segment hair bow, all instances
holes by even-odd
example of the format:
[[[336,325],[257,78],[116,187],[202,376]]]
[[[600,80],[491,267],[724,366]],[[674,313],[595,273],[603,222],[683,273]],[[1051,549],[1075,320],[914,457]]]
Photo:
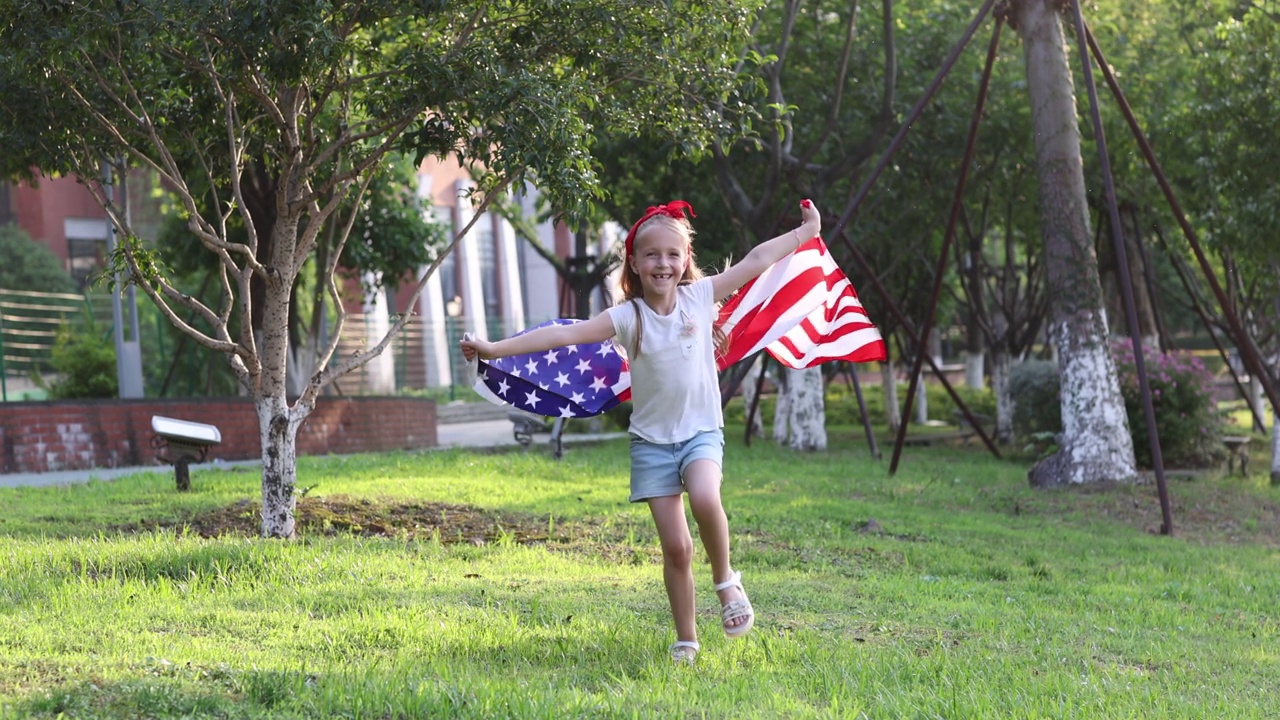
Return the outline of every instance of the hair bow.
[[[625,254],[630,257],[633,253],[633,242],[638,227],[651,218],[660,214],[676,219],[684,218],[686,211],[689,217],[697,217],[690,204],[682,200],[674,200],[666,204],[655,206],[650,206],[645,212],[643,216],[632,225],[625,241]]]

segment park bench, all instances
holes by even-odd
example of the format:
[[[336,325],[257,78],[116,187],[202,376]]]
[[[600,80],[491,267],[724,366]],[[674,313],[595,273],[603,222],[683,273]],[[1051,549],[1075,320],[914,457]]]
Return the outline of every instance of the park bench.
[[[156,458],[175,467],[176,486],[179,491],[187,491],[190,485],[189,474],[189,466],[191,462],[203,462],[207,457],[209,449],[222,441],[219,429],[212,425],[161,416],[152,416],[151,423],[154,434],[151,440],[151,445],[156,451]]]
[[[513,438],[527,450],[537,434],[548,434],[553,456],[557,459],[561,458],[563,454],[563,441],[562,436],[565,422],[565,418],[557,418],[551,427],[547,426],[543,417],[516,410],[512,410],[507,414],[513,425]]]
[[[1237,461],[1240,467],[1240,475],[1247,475],[1247,467],[1249,459],[1248,446],[1252,436],[1223,436],[1222,441],[1228,452],[1228,472],[1234,472]]]

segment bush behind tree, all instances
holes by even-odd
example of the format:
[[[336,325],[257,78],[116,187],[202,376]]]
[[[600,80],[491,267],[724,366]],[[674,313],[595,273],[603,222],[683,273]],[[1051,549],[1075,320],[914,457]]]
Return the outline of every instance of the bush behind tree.
[[[1213,378],[1196,355],[1180,352],[1163,353],[1150,349],[1143,353],[1164,464],[1173,467],[1207,467],[1221,462],[1225,453],[1221,441],[1225,422],[1213,395]],[[1010,393],[1015,398],[1014,427],[1019,438],[1032,439],[1041,434],[1062,432],[1057,364],[1051,361],[1034,360],[1015,365],[1010,374]],[[1132,343],[1128,338],[1112,341],[1111,350],[1120,384],[1137,463],[1148,470],[1153,466]]]
[[[51,250],[34,240],[20,228],[12,224],[0,225],[0,289],[25,291],[71,293],[77,292],[76,282],[65,270],[61,261]]]

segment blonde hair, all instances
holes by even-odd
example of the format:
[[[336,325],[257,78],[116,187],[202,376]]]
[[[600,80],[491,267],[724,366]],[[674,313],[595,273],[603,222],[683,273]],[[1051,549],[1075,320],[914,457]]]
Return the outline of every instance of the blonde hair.
[[[663,214],[654,214],[633,228],[634,242],[638,243],[640,239],[647,231],[657,228],[665,228],[680,235],[685,239],[688,262],[678,284],[688,285],[707,277],[697,262],[692,242],[695,231],[687,218],[682,216],[678,218]],[[640,277],[631,264],[631,254],[623,257],[623,269],[619,284],[622,295],[619,304],[631,302],[636,315],[636,329],[633,346],[627,349],[630,359],[639,357],[643,332],[642,317],[637,303],[643,298],[643,288]],[[728,338],[719,325],[714,323],[712,330],[717,353],[722,354],[727,350]],[[623,254],[629,250],[634,254],[634,245],[629,243]]]

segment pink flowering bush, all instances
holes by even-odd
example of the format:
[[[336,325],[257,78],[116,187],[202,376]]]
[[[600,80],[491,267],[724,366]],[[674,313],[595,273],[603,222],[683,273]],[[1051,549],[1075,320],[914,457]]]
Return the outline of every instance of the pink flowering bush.
[[[1164,464],[1169,467],[1202,467],[1220,462],[1224,452],[1221,442],[1224,421],[1213,396],[1213,378],[1197,357],[1188,353],[1163,353],[1151,348],[1144,348],[1145,367],[1152,400]],[[1152,461],[1132,342],[1128,337],[1111,342],[1111,348],[1121,386],[1137,461],[1140,467],[1151,468]]]

